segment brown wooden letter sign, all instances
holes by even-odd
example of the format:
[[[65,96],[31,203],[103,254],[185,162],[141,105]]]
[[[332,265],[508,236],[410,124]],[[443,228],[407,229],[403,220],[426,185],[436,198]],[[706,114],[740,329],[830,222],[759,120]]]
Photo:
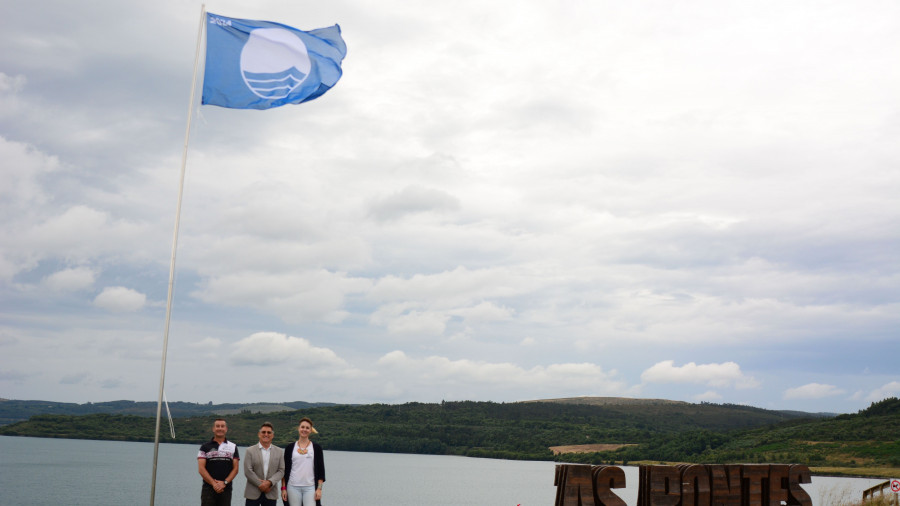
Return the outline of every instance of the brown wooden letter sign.
[[[778,506],[786,504],[792,506],[812,506],[812,501],[800,484],[811,483],[809,468],[803,465],[745,464],[741,465],[689,465],[667,466],[661,465],[639,466],[638,506]],[[626,506],[624,501],[612,491],[626,487],[625,471],[615,466],[596,466],[573,464],[561,464],[556,466],[554,483],[557,489],[555,506]]]

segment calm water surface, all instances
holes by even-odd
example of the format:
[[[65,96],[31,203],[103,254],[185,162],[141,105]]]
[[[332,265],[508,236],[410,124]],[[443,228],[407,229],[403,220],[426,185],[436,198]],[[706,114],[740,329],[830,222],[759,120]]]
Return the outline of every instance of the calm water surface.
[[[325,451],[327,478],[322,506],[552,506],[555,498],[554,462],[512,461],[443,456]],[[0,437],[0,506],[24,504],[89,505],[149,504],[153,443]],[[190,505],[199,504],[201,481],[197,469],[195,445],[160,444],[156,504],[160,506]],[[813,477],[813,483],[804,486],[816,506],[830,506],[836,498],[858,500],[863,490],[884,480],[870,479]],[[628,488],[615,491],[629,506],[637,503],[638,469],[624,466]],[[243,505],[244,476],[239,473],[234,485],[233,505]]]

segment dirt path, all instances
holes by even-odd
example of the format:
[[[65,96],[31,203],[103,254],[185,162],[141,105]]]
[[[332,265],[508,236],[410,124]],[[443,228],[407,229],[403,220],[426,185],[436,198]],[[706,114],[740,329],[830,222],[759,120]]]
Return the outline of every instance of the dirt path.
[[[549,447],[554,454],[577,453],[585,453],[607,451],[614,451],[620,448],[628,446],[636,446],[633,444],[587,444],[583,445],[570,445]]]

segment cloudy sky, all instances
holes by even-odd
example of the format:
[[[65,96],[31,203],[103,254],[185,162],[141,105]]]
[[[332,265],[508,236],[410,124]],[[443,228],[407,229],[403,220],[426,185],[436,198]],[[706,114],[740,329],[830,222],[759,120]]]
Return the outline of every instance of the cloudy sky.
[[[900,139],[900,5],[893,1],[492,1],[422,2],[339,0],[323,2],[213,0],[206,9],[230,17],[273,20],[307,30],[340,23],[349,51],[337,87],[311,103],[258,112],[195,105],[187,165],[166,378],[167,399],[197,402],[327,401],[352,403],[463,400],[512,401],[571,396],[620,396],[750,404],[767,408],[850,413],[900,392]],[[155,400],[159,383],[168,277],[179,175],[201,5],[194,1],[0,1],[0,398],[66,401]]]

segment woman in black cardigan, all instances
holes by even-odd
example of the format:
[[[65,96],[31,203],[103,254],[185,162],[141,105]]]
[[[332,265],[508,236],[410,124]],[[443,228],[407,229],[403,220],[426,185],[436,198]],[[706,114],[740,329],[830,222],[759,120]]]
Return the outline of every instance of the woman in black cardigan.
[[[317,433],[313,426],[312,421],[308,418],[302,418],[298,426],[299,440],[284,447],[285,472],[282,484],[282,499],[287,506],[313,506],[313,500],[316,506],[321,506],[321,501],[325,472],[323,453],[321,446],[309,439],[310,434]]]

